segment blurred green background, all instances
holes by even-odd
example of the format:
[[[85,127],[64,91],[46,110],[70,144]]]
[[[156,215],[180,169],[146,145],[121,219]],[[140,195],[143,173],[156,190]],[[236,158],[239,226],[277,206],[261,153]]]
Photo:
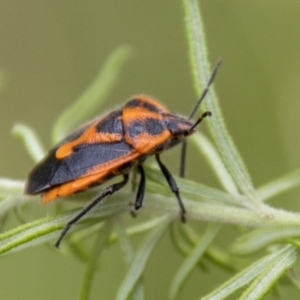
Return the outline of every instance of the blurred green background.
[[[0,68],[5,78],[5,85],[0,94],[0,128],[1,144],[0,167],[2,177],[24,179],[33,164],[20,142],[12,137],[10,131],[15,122],[22,121],[35,128],[46,146],[50,147],[51,128],[58,115],[76,99],[94,78],[106,58],[118,45],[126,43],[134,47],[134,55],[123,68],[118,85],[105,104],[104,110],[122,102],[137,93],[144,93],[158,98],[172,111],[188,114],[197,97],[194,92],[189,65],[183,18],[183,9],[180,1],[50,1],[17,1],[1,0],[0,5]],[[299,99],[300,63],[300,2],[296,0],[278,1],[205,0],[200,2],[206,30],[211,64],[221,55],[224,60],[215,84],[228,128],[252,176],[255,185],[259,186],[297,168],[300,162],[299,154],[300,103]],[[44,247],[36,247],[2,259],[0,266],[0,299],[77,299],[80,283],[84,269],[84,265],[60,251]],[[171,245],[169,239],[165,236],[149,263],[146,275],[146,299],[166,299],[167,287],[182,260]],[[103,265],[94,282],[93,299],[113,299],[116,289],[123,277],[126,269],[118,244],[104,251],[102,259]],[[214,267],[207,275],[195,270],[179,299],[195,299],[211,290],[227,278],[228,274],[218,272],[218,277],[214,276],[216,271]],[[189,148],[188,177],[203,183],[218,187],[218,183],[205,162],[194,150]],[[273,205],[299,211],[299,189],[276,198]],[[178,172],[178,148],[162,155],[164,159],[174,172]],[[37,208],[42,216],[49,214],[49,208],[40,205],[37,197]],[[28,215],[28,219],[34,221],[34,216]]]

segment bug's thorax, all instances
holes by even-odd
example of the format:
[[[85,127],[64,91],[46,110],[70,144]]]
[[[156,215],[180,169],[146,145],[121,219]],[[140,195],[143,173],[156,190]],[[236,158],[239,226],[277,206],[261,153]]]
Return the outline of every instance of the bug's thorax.
[[[174,146],[184,139],[188,135],[192,133],[191,129],[193,125],[192,122],[185,118],[170,112],[158,102],[154,99],[139,95],[134,97],[125,104],[122,111],[122,117],[124,132],[124,136],[126,143],[132,146],[135,150],[141,154],[146,154],[150,155],[156,153]]]
[[[169,130],[170,134],[170,139],[166,140],[164,149],[170,148],[176,145],[185,139],[186,137],[195,132],[195,129],[191,130],[190,130],[192,127],[194,123],[186,118],[173,113],[167,113],[169,114],[165,114],[163,118],[167,129]]]

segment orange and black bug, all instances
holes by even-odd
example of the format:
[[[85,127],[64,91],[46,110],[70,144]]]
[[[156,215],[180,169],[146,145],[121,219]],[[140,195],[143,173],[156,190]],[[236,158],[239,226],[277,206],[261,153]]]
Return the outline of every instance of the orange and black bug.
[[[55,245],[57,247],[70,228],[104,198],[114,193],[126,185],[129,178],[129,172],[136,167],[140,174],[140,181],[134,206],[136,211],[142,206],[145,189],[145,175],[142,165],[149,155],[155,155],[156,160],[166,180],[177,199],[180,207],[180,215],[183,222],[185,221],[185,209],[180,196],[179,189],[170,172],[161,161],[160,156],[161,152],[172,147],[185,140],[186,137],[196,131],[196,127],[206,116],[210,116],[211,112],[205,112],[195,123],[190,120],[196,111],[200,103],[205,96],[211,83],[216,75],[217,69],[221,61],[219,61],[216,66],[206,87],[188,119],[170,112],[156,100],[145,96],[135,96],[121,107],[93,120],[72,133],[53,148],[41,162],[30,172],[26,185],[25,194],[43,194],[42,198],[44,203],[59,197],[65,196],[80,192],[101,184],[118,175],[123,175],[123,180],[108,187],[95,198],[66,224]]]

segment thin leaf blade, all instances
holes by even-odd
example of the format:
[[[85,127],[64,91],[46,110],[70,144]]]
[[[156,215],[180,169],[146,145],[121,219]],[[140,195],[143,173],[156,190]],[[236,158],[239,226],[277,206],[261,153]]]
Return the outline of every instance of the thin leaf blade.
[[[297,248],[292,246],[288,246],[276,259],[276,260],[271,262],[264,272],[262,272],[241,296],[239,299],[242,300],[256,300],[263,299],[266,294],[270,291],[273,286],[284,273],[294,265],[299,255],[299,252]]]
[[[283,225],[278,224],[273,226],[260,228],[252,231],[244,235],[238,239],[232,246],[232,250],[236,253],[242,255],[248,255],[259,251],[260,250],[264,249],[269,245],[275,243],[286,242],[288,239],[300,236],[300,229],[299,225],[293,225],[295,226],[281,224]]]
[[[204,234],[197,246],[193,250],[189,256],[184,261],[172,280],[170,291],[170,298],[173,299],[177,296],[182,286],[187,279],[189,275],[195,267],[202,256],[205,252],[205,251],[212,242],[214,238],[215,238],[221,227],[220,225],[215,224],[211,224]]]
[[[221,300],[225,299],[236,291],[245,286],[249,284],[252,280],[260,275],[269,265],[273,261],[277,259],[278,256],[288,248],[286,246],[285,248],[278,251],[260,259],[228,280],[219,287],[210,293],[200,299],[203,300]]]
[[[162,236],[166,230],[171,220],[170,217],[165,217],[161,224],[155,229],[151,231],[145,239],[141,247],[137,253],[125,278],[118,291],[116,299],[119,300],[126,300],[129,296],[140,277],[143,271],[151,253],[154,247]]]
[[[211,87],[211,91],[207,94],[207,98],[205,101],[205,106],[207,110],[211,111],[214,117],[207,123],[210,127],[219,150],[226,165],[240,190],[249,197],[250,201],[257,206],[261,204],[255,192],[250,175],[249,174],[242,159],[237,150],[232,139],[229,134],[224,121],[216,94],[213,87]],[[210,76],[210,67],[207,50],[205,35],[199,6],[197,0],[183,0],[185,15],[185,22],[189,48],[189,55],[192,67],[194,85],[198,95],[200,95],[200,89],[206,86],[207,83]]]

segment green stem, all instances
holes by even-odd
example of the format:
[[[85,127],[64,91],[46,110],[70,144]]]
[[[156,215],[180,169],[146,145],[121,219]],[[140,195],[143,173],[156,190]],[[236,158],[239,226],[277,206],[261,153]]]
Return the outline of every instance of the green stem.
[[[248,198],[251,203],[262,211],[259,198],[256,194],[250,177],[242,160],[229,134],[225,125],[216,94],[212,86],[210,94],[208,93],[207,98],[204,102],[207,110],[212,111],[213,117],[208,123],[213,134],[214,138],[225,164],[230,172],[238,187]],[[182,0],[184,5],[186,30],[188,39],[189,55],[191,63],[195,88],[199,96],[201,88],[205,87],[210,76],[210,68],[205,37],[201,15],[197,0]]]
[[[104,227],[100,230],[98,235],[96,236],[94,246],[92,250],[92,252],[86,265],[86,267],[81,286],[80,293],[80,300],[86,300],[90,299],[91,290],[93,278],[97,268],[97,261],[104,246],[109,236],[112,226],[112,221],[111,219],[106,222],[106,223]]]

